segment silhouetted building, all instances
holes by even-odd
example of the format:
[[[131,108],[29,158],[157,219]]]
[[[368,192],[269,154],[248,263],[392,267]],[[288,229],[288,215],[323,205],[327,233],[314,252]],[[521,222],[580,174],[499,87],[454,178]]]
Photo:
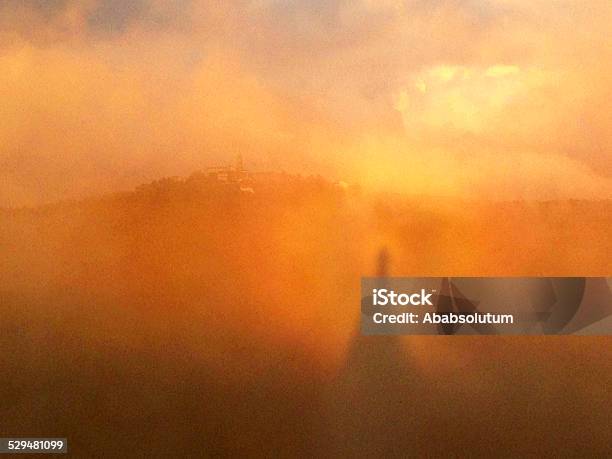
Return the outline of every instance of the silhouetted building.
[[[220,166],[208,167],[206,171],[206,176],[216,182],[217,184],[237,186],[241,192],[252,193],[254,192],[252,175],[244,168],[242,154],[237,154],[234,165],[226,166]]]

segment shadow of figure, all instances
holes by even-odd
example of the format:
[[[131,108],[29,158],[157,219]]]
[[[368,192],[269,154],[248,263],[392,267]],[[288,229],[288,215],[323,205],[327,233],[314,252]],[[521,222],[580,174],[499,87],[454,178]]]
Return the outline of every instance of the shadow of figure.
[[[366,457],[383,456],[402,457],[413,454],[415,432],[419,431],[417,424],[419,418],[415,414],[415,404],[424,392],[419,386],[416,370],[409,364],[408,356],[399,336],[362,336],[357,329],[350,343],[346,363],[333,384],[330,406],[332,410],[330,417],[334,455],[342,457]],[[390,254],[384,247],[378,254],[376,277],[389,277]],[[383,280],[380,285],[385,288]]]

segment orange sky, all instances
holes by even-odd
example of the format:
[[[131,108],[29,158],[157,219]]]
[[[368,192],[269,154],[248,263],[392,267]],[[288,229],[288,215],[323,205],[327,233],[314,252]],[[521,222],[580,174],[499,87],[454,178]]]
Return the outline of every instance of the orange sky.
[[[489,0],[285,0],[241,0],[233,2],[178,0],[24,0],[0,3],[0,205],[32,204],[126,188],[167,175],[186,175],[202,167],[230,160],[237,151],[243,151],[247,166],[314,173],[361,184],[367,189],[494,198],[612,197],[612,111],[609,106],[612,83],[612,49],[608,30],[612,20],[612,4],[607,0]]]

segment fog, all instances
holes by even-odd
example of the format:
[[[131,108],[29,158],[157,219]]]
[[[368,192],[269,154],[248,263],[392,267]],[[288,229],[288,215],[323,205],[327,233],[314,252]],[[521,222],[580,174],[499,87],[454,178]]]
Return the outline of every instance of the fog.
[[[389,275],[604,276],[609,270],[610,201],[505,202],[492,205],[467,201],[414,199],[394,195],[378,196],[336,186],[327,180],[280,174],[275,181],[263,182],[254,195],[213,187],[201,175],[155,182],[132,192],[29,209],[4,210],[0,219],[2,308],[3,431],[11,435],[53,435],[69,437],[71,450],[90,454],[101,449],[119,457],[126,448],[153,455],[256,454],[268,449],[288,454],[414,451],[444,451],[449,438],[456,445],[484,448],[495,442],[516,453],[536,452],[570,427],[577,435],[566,438],[568,451],[603,452],[607,446],[607,396],[612,373],[608,338],[564,337],[403,337],[358,337],[359,276],[375,274],[378,254],[382,247],[390,253]],[[523,439],[514,444],[512,434]]]

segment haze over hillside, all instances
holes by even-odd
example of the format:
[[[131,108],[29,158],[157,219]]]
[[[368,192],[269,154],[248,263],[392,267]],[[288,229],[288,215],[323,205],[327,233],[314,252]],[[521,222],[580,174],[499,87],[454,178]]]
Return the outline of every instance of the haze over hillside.
[[[610,337],[362,337],[357,330],[360,277],[375,274],[380,254],[388,254],[388,274],[396,276],[610,276],[612,255],[612,53],[610,0],[233,0],[0,0],[0,434],[5,437],[68,437],[69,451],[77,457],[251,457],[267,453],[282,457],[435,456],[497,451],[510,457],[609,457],[611,440],[609,416],[612,403],[612,349]]]

